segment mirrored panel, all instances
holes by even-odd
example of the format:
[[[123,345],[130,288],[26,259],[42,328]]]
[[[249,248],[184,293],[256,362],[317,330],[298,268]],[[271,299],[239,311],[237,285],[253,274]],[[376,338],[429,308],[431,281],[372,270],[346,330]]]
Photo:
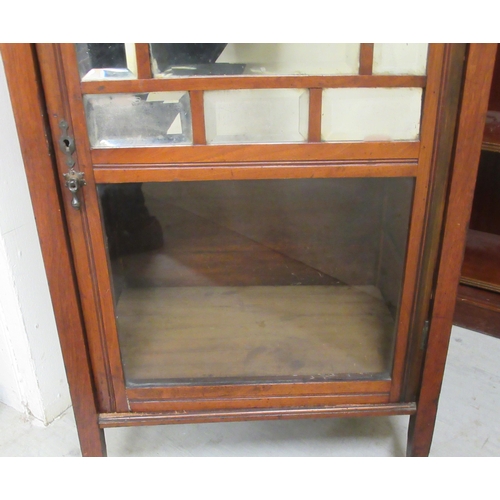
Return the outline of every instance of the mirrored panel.
[[[92,148],[129,147],[160,146],[176,144],[192,144],[192,126],[189,94],[185,92],[152,92],[141,94],[114,94],[88,95],[84,96],[84,103],[90,144]]]
[[[422,94],[422,88],[338,88],[323,90],[322,115],[322,140],[330,142],[341,141],[378,141],[419,140]]]
[[[193,76],[198,75],[262,75],[269,74],[292,75],[340,75],[357,74],[359,66],[359,56],[360,44],[272,43],[231,43],[227,44],[221,43],[204,44],[196,43],[177,43],[175,44],[151,44],[152,67],[154,76],[160,78]]]
[[[309,113],[309,91],[301,89],[255,89],[251,90],[210,91],[204,92],[205,123],[207,144],[248,143],[302,142],[307,141]]]
[[[185,383],[226,383],[270,379],[274,381],[383,378],[390,377],[404,267],[414,180],[409,178],[320,179],[188,182],[102,185],[98,188],[110,262],[122,361],[128,386]]]
[[[79,72],[82,81],[134,79],[137,78],[137,66],[135,48],[135,44],[131,43],[114,43],[110,44],[100,43],[80,43],[75,44],[76,48]]]
[[[408,43],[404,44],[398,43],[374,43],[373,68],[373,74],[402,75],[426,75],[426,70],[427,62],[428,44],[422,43]]]

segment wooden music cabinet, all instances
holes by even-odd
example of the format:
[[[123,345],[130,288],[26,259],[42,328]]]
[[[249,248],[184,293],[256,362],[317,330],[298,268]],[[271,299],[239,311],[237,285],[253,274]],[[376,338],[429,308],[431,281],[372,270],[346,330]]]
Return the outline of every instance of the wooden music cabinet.
[[[429,453],[451,326],[491,79],[495,44],[2,44],[2,50],[51,292],[83,456],[105,456],[105,427],[267,419],[410,415],[407,455],[424,456]]]

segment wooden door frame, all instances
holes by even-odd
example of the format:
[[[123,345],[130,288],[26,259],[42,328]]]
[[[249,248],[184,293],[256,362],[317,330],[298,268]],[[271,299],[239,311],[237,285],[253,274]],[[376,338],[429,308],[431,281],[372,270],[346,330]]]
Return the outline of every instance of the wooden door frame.
[[[435,280],[431,314],[428,327],[429,331],[417,397],[417,411],[410,419],[407,454],[414,456],[428,456],[431,446],[452,326],[457,294],[466,242],[466,234],[470,217],[482,143],[483,134],[493,73],[497,44],[469,44],[465,70],[462,98],[457,125],[451,176],[448,193],[437,271]]]
[[[60,341],[82,454],[86,456],[101,456],[106,454],[104,434],[98,423],[98,415],[95,388],[91,370],[88,349],[75,274],[74,265],[67,232],[62,195],[56,169],[50,129],[47,120],[47,113],[34,44],[11,44],[1,43],[0,51],[5,69],[13,110],[31,198]]]
[[[407,258],[401,310],[406,312],[399,317],[397,339],[391,380],[371,381],[353,380],[313,382],[296,381],[288,386],[282,383],[277,391],[266,391],[266,400],[282,409],[280,414],[277,407],[268,412],[259,411],[260,418],[291,417],[293,408],[307,405],[310,412],[323,411],[323,405],[336,407],[327,411],[337,413],[341,404],[356,402],[359,406],[356,412],[374,413],[376,404],[392,404],[391,411],[407,414],[416,411],[412,400],[401,401],[400,397],[409,328],[418,264],[421,259],[421,247],[429,215],[426,210],[431,173],[439,167],[446,179],[449,162],[433,152],[443,142],[447,151],[451,150],[451,137],[443,137],[443,130],[454,126],[456,117],[448,118],[448,127],[436,122],[436,117],[449,102],[449,95],[458,95],[461,78],[456,68],[462,69],[464,43],[454,47],[436,43],[429,51],[428,76],[416,78],[425,89],[426,96],[423,103],[423,131],[421,141],[407,143],[400,141],[364,144],[360,143],[333,143],[286,145],[252,145],[253,152],[266,168],[257,167],[257,178],[250,162],[233,165],[233,157],[220,162],[213,163],[225,146],[196,146],[197,151],[211,149],[210,154],[205,153],[203,167],[197,166],[213,179],[216,166],[218,179],[269,178],[296,177],[309,176],[311,171],[326,177],[395,176],[393,168],[400,169],[402,165],[382,166],[385,159],[399,158],[394,152],[409,145],[412,152],[408,158],[415,165],[405,165],[398,175],[416,177],[415,203],[412,209],[409,240],[419,242],[410,247]],[[103,233],[98,218],[95,184],[106,179],[95,175],[104,173],[98,160],[111,151],[112,163],[105,161],[113,175],[109,182],[131,182],[130,168],[120,176],[114,161],[140,163],[140,168],[133,168],[133,180],[137,181],[137,175],[147,175],[142,181],[152,181],[149,161],[161,166],[154,175],[154,181],[174,180],[164,178],[172,173],[171,156],[177,157],[174,178],[179,181],[179,151],[185,157],[186,145],[179,148],[127,148],[108,151],[90,148],[82,104],[82,92],[88,90],[106,92],[152,89],[183,85],[188,82],[165,80],[129,81],[124,88],[121,81],[103,82],[98,86],[80,81],[74,47],[70,44],[39,44],[37,48],[46,93],[47,107],[52,111],[49,119],[52,130],[58,132],[61,117],[68,122],[70,133],[80,147],[75,153],[78,157],[79,169],[85,174],[87,181],[80,211],[66,210],[67,223],[76,257],[75,265],[82,298],[82,306],[86,320],[88,342],[103,425],[115,420],[114,413],[120,413],[120,422],[137,418],[140,413],[164,413],[165,420],[171,421],[168,411],[176,411],[179,406],[179,390],[174,387],[159,391],[148,388],[130,389],[126,387],[122,371],[112,298],[109,293],[107,257],[104,252]],[[221,398],[241,404],[239,419],[252,418],[252,412],[247,408],[262,398],[261,386],[250,383],[207,389],[206,386],[190,387],[189,393],[183,388],[183,417],[186,421],[191,417],[189,411],[202,410],[205,419],[216,419]],[[264,160],[271,161],[269,156],[259,157],[261,149],[267,150],[268,146],[297,154],[305,148],[319,149],[338,159],[365,158],[358,152],[364,149],[367,156],[376,155],[366,165],[362,160],[348,161],[349,167],[324,166],[321,154],[310,166],[304,166],[300,160],[291,170],[280,165],[269,167]],[[413,77],[400,81],[400,76],[377,77],[369,84],[389,86],[413,84]],[[365,77],[356,76],[343,79],[341,85],[366,85]],[[56,144],[60,179],[67,170],[64,157]],[[180,170],[189,171],[186,180],[199,180],[199,172],[194,174],[192,165],[182,165]],[[162,149],[169,152],[169,165],[164,165],[156,156],[162,156]],[[218,85],[236,87],[236,79],[230,78],[228,83],[218,78]],[[450,75],[454,75],[458,90],[449,85]],[[237,157],[241,160],[241,145],[229,147],[240,153]],[[441,83],[441,73],[448,76],[447,85]],[[331,77],[331,85],[338,84],[338,77]],[[271,78],[272,86],[282,81]],[[186,400],[196,405],[188,409]],[[251,78],[252,86],[257,85],[257,79]],[[268,85],[259,80],[259,86]]]
[[[65,205],[55,164],[50,132],[35,48],[33,44],[0,44],[0,49],[6,73],[41,244],[75,415],[82,453],[85,456],[101,456],[106,453],[103,430],[104,424],[99,422],[98,403],[91,368],[74,266],[65,217]],[[493,65],[487,58],[496,51],[496,44],[470,44],[455,149],[455,155],[447,208],[432,310],[431,314],[428,344],[424,361],[416,412],[410,419],[408,455],[425,455],[429,453],[452,323],[457,289],[465,244],[465,230],[469,219]],[[147,417],[135,424],[153,423]]]

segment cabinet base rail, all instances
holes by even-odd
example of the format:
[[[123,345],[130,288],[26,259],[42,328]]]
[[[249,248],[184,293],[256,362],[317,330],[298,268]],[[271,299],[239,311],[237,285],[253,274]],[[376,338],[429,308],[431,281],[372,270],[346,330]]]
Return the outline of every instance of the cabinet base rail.
[[[329,407],[323,407],[264,409],[252,409],[225,411],[144,413],[103,413],[99,415],[99,424],[100,428],[121,427],[140,425],[156,425],[190,423],[198,423],[228,421],[261,420],[344,417],[400,415],[412,415],[416,413],[416,403],[390,403],[392,404],[364,405],[348,405]]]

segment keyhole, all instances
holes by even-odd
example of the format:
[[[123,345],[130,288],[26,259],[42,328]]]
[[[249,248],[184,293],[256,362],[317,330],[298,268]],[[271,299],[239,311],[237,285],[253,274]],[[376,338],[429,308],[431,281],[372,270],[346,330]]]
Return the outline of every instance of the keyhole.
[[[64,136],[60,138],[60,146],[62,150],[67,156],[71,155],[74,151],[75,147],[74,146],[74,142],[72,138],[68,136]]]

